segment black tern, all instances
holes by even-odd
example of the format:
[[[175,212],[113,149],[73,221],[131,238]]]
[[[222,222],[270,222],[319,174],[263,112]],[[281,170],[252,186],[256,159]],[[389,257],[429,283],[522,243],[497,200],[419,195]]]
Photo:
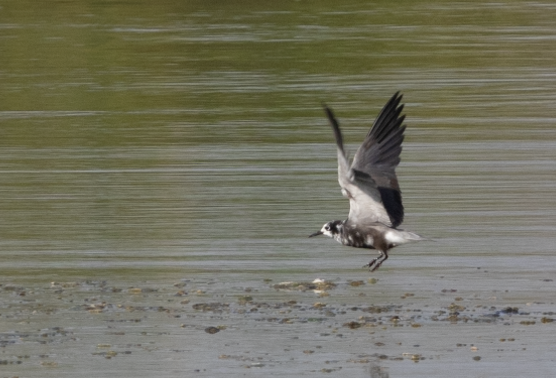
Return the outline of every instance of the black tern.
[[[406,115],[401,115],[404,105],[400,103],[402,96],[397,91],[382,109],[362,144],[356,152],[351,164],[344,149],[342,135],[337,121],[331,109],[324,104],[324,108],[333,130],[337,145],[338,165],[338,179],[343,195],[350,200],[350,211],[347,219],[330,221],[323,226],[321,230],[309,236],[325,235],[333,238],[343,245],[360,248],[376,249],[380,255],[364,266],[373,271],[379,268],[388,258],[388,251],[395,246],[426,239],[416,234],[396,228],[402,223],[404,215],[401,193],[395,170],[400,161],[401,145],[404,138],[405,125],[402,125]]]

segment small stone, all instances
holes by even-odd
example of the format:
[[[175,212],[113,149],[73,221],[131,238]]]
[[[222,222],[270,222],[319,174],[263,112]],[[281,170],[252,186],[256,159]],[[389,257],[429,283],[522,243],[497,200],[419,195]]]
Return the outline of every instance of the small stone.
[[[220,330],[220,329],[216,327],[211,327],[213,326],[205,328],[205,332],[211,334],[215,334],[221,331]]]
[[[351,322],[346,323],[343,325],[351,329],[356,329],[361,327],[363,325],[357,322],[353,321]]]
[[[53,368],[58,366],[58,363],[53,361],[41,361],[41,366]]]

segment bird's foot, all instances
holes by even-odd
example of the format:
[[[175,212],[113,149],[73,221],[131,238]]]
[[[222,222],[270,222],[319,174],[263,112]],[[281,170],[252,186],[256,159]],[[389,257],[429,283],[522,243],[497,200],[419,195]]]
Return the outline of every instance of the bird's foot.
[[[382,261],[378,261],[374,266],[371,270],[370,268],[370,272],[373,272],[379,268],[382,264],[384,260],[380,260]]]
[[[368,268],[370,272],[374,272],[376,270],[381,266],[383,262],[387,260],[388,256],[386,253],[381,252],[380,255],[372,260],[367,264],[362,267],[367,268]]]
[[[364,265],[363,268],[368,268],[371,272],[377,269],[381,264],[381,262],[378,262],[379,258],[380,257],[377,257],[369,262],[369,263]]]

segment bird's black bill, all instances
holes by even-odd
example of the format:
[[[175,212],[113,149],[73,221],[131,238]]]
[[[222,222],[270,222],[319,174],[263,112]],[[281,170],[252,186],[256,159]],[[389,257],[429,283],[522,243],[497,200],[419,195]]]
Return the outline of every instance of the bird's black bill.
[[[323,234],[323,232],[321,231],[317,231],[319,232],[316,232],[310,235],[309,237],[312,237],[317,236]]]

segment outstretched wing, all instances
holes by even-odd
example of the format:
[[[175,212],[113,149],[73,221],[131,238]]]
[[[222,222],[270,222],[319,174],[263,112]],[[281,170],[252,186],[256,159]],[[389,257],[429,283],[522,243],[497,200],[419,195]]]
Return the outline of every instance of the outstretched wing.
[[[401,146],[404,136],[405,125],[401,125],[406,117],[401,114],[404,106],[399,104],[403,96],[396,92],[383,108],[372,126],[363,143],[356,152],[351,168],[352,171],[359,171],[371,177],[374,182],[373,189],[379,191],[382,204],[388,214],[392,226],[396,227],[402,223],[404,215],[401,193],[395,171],[400,161]],[[350,210],[350,218],[352,215],[353,206]]]
[[[334,132],[337,146],[338,162],[338,179],[343,195],[349,198],[350,204],[349,220],[358,224],[365,223],[380,222],[386,225],[393,226],[388,213],[381,200],[381,194],[374,179],[366,172],[350,167],[343,145],[343,138],[338,124],[331,109],[325,106],[325,111],[328,117]]]

